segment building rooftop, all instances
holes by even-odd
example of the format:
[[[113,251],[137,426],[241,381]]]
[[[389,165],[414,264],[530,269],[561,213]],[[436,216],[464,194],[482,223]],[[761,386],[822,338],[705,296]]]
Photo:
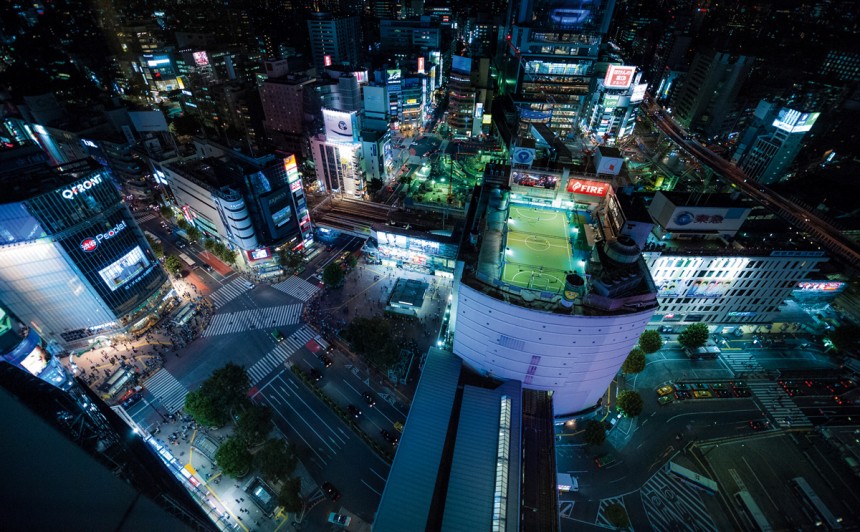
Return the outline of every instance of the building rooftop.
[[[13,203],[26,200],[60,188],[100,171],[104,170],[103,166],[91,158],[83,159],[58,166],[50,166],[46,163],[38,165],[36,159],[24,158],[35,164],[23,164],[20,172],[6,173],[0,174],[0,186],[3,190],[2,203]]]

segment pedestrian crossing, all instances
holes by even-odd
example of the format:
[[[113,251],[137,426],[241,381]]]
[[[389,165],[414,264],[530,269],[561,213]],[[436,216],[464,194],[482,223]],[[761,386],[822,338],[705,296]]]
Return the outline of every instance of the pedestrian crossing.
[[[814,426],[788,394],[776,382],[750,382],[749,387],[765,411],[771,416],[778,427],[791,428],[808,428]]]
[[[141,223],[149,221],[154,219],[157,217],[155,213],[150,212],[146,212],[141,215],[135,214],[135,219],[139,225],[139,223]]]
[[[294,353],[303,346],[316,335],[315,331],[307,326],[303,326],[290,336],[280,343],[270,352],[263,358],[258,361],[247,370],[252,386],[257,384],[277,367],[281,365]]]
[[[187,388],[183,385],[170,373],[165,369],[161,369],[150,378],[142,384],[159,402],[164,409],[170,414],[174,414],[184,407],[185,397],[188,393]]]
[[[748,353],[744,353],[735,351],[723,351],[721,355],[722,360],[727,364],[735,376],[745,373],[751,373],[764,372],[765,368],[759,364],[756,358]]]
[[[277,284],[273,285],[273,288],[302,301],[308,301],[314,294],[320,290],[320,286],[308,282],[296,276],[291,276],[291,277]]]
[[[597,516],[595,520],[595,525],[605,528],[611,529],[615,529],[616,527],[606,514],[607,507],[617,504],[624,508],[626,512],[626,507],[624,503],[623,496],[618,497],[614,497],[600,500],[600,503]],[[626,528],[629,532],[634,532],[633,524],[629,524]],[[572,506],[571,504],[570,510],[572,510]]]
[[[209,296],[217,309],[226,304],[250,289],[246,281],[242,277],[237,277],[214,292]]]
[[[716,525],[705,507],[701,497],[701,493],[692,486],[669,476],[669,474],[662,468],[642,486],[640,493],[645,512],[653,530],[690,530],[717,531]]]
[[[229,313],[218,314],[212,317],[209,325],[203,333],[202,337],[208,337],[252,330],[266,329],[299,323],[301,316],[302,304],[296,303],[294,304],[261,308]]]

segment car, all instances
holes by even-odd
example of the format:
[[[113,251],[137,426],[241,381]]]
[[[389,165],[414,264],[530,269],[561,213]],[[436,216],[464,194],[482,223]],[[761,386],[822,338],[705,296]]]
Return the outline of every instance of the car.
[[[693,397],[697,399],[713,398],[713,394],[711,391],[705,390],[695,390],[697,391],[693,391]]]
[[[143,397],[140,393],[134,393],[122,402],[122,408],[128,408],[133,405]]]
[[[598,469],[602,469],[607,467],[611,465],[616,461],[615,457],[611,454],[605,454],[595,457],[594,461]]]
[[[322,363],[325,368],[327,368],[331,366],[333,362],[331,361],[333,360],[324,354],[319,356],[319,359]]]
[[[347,408],[348,413],[352,416],[356,418],[358,418],[361,414],[362,413],[360,409],[355,406],[351,404],[349,404]]]
[[[399,436],[397,436],[384,429],[380,429],[380,434],[385,441],[396,447],[399,442]]]
[[[757,431],[762,430],[766,427],[766,423],[760,420],[750,420],[748,423],[749,427],[753,430]]]
[[[395,430],[402,433],[404,428],[404,421],[399,421],[395,422],[393,426],[394,426]]]
[[[328,522],[345,528],[348,527],[351,521],[351,517],[346,515],[336,513],[331,511],[328,518]]]
[[[665,405],[670,403],[674,401],[674,396],[672,395],[663,395],[665,396],[660,396],[657,400],[659,405]]]
[[[366,403],[371,408],[375,406],[376,402],[376,400],[374,396],[369,392],[364,392],[363,391],[362,396]]]
[[[674,390],[672,386],[668,385],[664,385],[656,389],[656,391],[658,396],[661,397],[666,396],[672,394]]]
[[[314,368],[310,368],[307,374],[310,379],[314,382],[319,382],[322,378],[322,374]]]
[[[669,334],[674,333],[674,328],[670,326],[662,326],[658,329],[660,333],[665,333]]]
[[[339,491],[329,482],[324,482],[321,487],[323,491],[328,498],[333,501],[337,501],[341,495]]]
[[[275,329],[270,332],[271,337],[277,342],[279,343],[283,341],[284,340],[284,336],[283,335],[278,329]]]
[[[247,280],[244,280],[243,283],[245,287],[249,290],[254,288],[255,287],[254,283],[251,282]]]

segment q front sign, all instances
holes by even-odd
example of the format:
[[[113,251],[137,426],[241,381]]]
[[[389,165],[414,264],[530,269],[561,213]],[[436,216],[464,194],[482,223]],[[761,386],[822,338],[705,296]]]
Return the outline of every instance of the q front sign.
[[[90,189],[96,185],[100,184],[103,180],[103,176],[94,176],[67,188],[59,191],[62,196],[67,199],[72,199],[76,196]]]

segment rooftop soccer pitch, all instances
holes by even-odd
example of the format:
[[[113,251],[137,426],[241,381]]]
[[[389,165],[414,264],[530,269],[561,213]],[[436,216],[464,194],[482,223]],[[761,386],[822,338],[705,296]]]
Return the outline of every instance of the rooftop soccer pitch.
[[[559,293],[564,289],[566,275],[574,270],[570,239],[571,228],[565,213],[561,211],[547,210],[515,205],[510,208],[507,226],[505,260],[502,275],[502,281],[519,287],[551,292]]]

